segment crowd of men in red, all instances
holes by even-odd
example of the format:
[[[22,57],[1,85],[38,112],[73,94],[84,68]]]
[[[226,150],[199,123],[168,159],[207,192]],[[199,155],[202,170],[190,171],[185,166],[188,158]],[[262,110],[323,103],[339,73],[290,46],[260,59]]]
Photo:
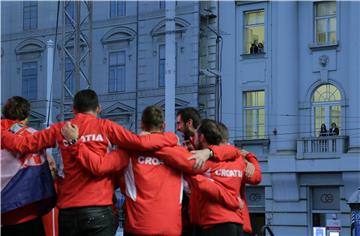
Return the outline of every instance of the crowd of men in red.
[[[26,99],[16,96],[9,99],[3,107],[3,116],[1,122],[1,149],[19,154],[12,158],[28,157],[41,154],[45,149],[57,147],[61,155],[61,162],[54,177],[57,195],[56,210],[44,215],[48,211],[39,210],[45,201],[35,202],[8,212],[2,212],[1,230],[3,235],[55,235],[68,236],[79,235],[92,235],[107,236],[114,235],[118,226],[118,222],[114,200],[114,190],[119,187],[125,196],[125,228],[124,235],[241,235],[251,234],[251,224],[245,194],[245,184],[259,184],[261,180],[261,170],[255,155],[244,150],[240,150],[228,143],[228,131],[225,125],[209,119],[201,119],[198,111],[193,108],[185,108],[178,111],[176,119],[176,129],[184,135],[183,145],[179,145],[179,139],[174,132],[164,132],[165,126],[164,114],[161,107],[153,106],[146,107],[142,114],[141,121],[142,132],[137,135],[118,124],[109,120],[98,118],[100,107],[97,94],[92,90],[80,90],[74,97],[73,109],[75,117],[67,122],[60,122],[52,125],[48,128],[37,132],[13,132],[12,128],[16,125],[28,130],[26,123],[30,113],[30,104]],[[53,215],[57,216],[55,221],[50,219]],[[54,169],[53,161],[50,168]]]

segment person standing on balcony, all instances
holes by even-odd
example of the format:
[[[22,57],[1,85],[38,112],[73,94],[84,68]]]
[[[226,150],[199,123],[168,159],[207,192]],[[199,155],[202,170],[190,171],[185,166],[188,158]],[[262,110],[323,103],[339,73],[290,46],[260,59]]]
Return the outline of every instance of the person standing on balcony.
[[[328,136],[328,132],[325,124],[323,123],[322,122],[319,135],[320,137],[324,136]]]
[[[331,128],[329,130],[329,136],[338,136],[339,134],[339,129],[334,121],[331,125]]]
[[[328,131],[325,124],[323,123],[322,122],[319,134],[319,137],[325,137],[329,135]],[[326,152],[327,150],[327,140],[323,139],[319,140],[319,142],[320,152]]]

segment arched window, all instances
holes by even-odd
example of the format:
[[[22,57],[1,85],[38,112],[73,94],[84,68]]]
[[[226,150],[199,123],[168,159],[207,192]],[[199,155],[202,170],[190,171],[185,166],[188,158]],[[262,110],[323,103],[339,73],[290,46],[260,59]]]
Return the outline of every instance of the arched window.
[[[331,124],[335,122],[341,133],[341,104],[341,94],[339,90],[333,85],[329,84],[325,84],[318,87],[314,92],[312,98],[313,122],[313,131],[315,136],[319,135],[321,124],[325,124],[328,131],[331,126]]]

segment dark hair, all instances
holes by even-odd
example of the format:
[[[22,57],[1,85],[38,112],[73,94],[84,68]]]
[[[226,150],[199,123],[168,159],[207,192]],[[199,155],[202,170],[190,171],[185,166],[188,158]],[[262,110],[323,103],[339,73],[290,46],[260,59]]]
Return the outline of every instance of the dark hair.
[[[217,124],[216,121],[208,119],[203,119],[198,129],[198,133],[204,135],[206,142],[210,145],[219,145],[222,140],[222,136]]]
[[[152,129],[157,129],[161,128],[165,121],[164,117],[164,113],[161,107],[154,105],[152,105],[145,108],[142,114],[142,118],[141,119],[143,127],[146,131],[148,131]]]
[[[10,98],[6,101],[6,102],[2,109],[2,113],[4,118],[12,120],[20,120],[20,121],[24,120],[29,117],[31,108],[30,104],[28,100],[22,97],[18,96],[14,96]]]
[[[97,107],[99,106],[98,97],[95,91],[94,91],[90,89],[85,89],[87,90],[80,90],[80,91],[76,93],[75,98],[74,96],[73,106],[76,110],[76,111],[82,113],[80,112],[96,111]]]
[[[200,114],[195,108],[191,107],[186,107],[188,108],[184,108],[179,110],[178,109],[177,116],[179,115],[181,116],[181,120],[185,123],[189,120],[191,119],[193,123],[193,127],[196,129],[197,129],[201,121],[201,117]]]
[[[222,137],[222,142],[228,142],[229,138],[229,133],[228,129],[225,124],[221,123],[223,122],[218,122],[217,125]]]

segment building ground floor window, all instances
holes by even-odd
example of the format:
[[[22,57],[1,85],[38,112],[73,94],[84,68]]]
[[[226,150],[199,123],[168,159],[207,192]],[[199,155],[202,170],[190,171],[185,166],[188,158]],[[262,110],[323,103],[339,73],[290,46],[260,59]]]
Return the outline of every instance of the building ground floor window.
[[[262,228],[265,224],[265,214],[264,212],[262,213],[250,213],[251,227],[252,225],[253,234],[252,232],[251,236],[258,236],[262,235]]]
[[[246,197],[249,209],[250,219],[251,220],[252,232],[251,236],[258,236],[263,235],[261,230],[264,225],[266,225],[265,204],[265,187],[259,186],[247,186],[246,189]],[[244,235],[248,235],[250,234],[246,234]]]
[[[341,228],[341,222],[338,218],[338,214],[340,214],[340,191],[338,186],[331,187],[325,186],[327,187],[315,187],[311,188],[312,201],[311,202],[311,216],[312,228],[313,236],[339,236]]]

